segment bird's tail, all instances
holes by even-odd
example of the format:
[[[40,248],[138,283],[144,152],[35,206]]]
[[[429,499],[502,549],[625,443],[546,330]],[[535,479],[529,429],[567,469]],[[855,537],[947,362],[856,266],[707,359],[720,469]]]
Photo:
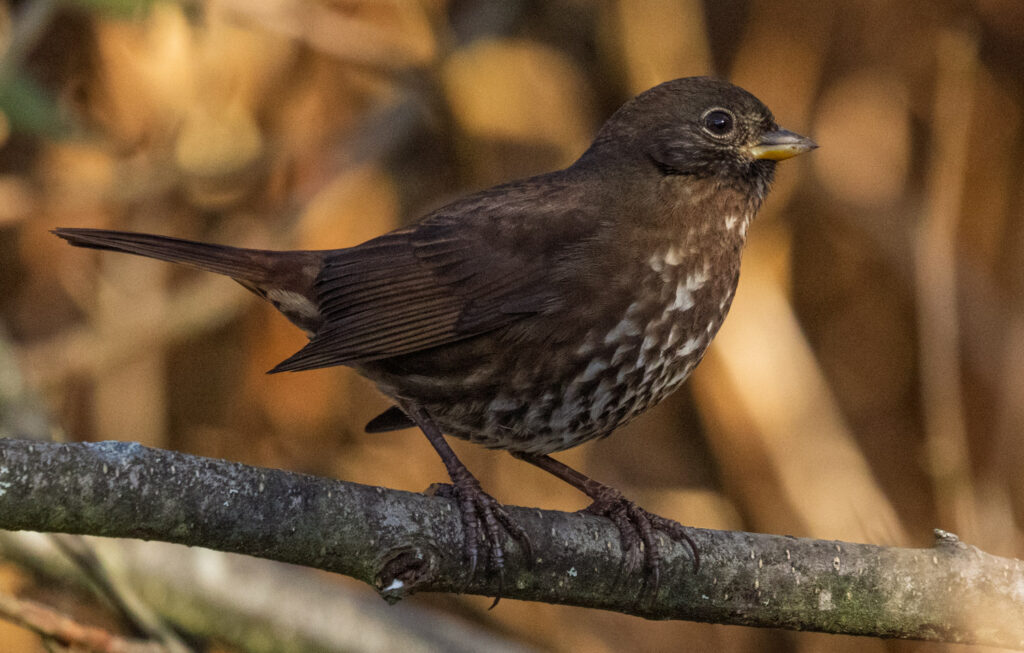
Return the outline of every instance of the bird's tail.
[[[314,286],[315,279],[321,268],[323,255],[316,251],[278,251],[249,249],[199,242],[164,236],[108,230],[79,228],[58,228],[52,232],[74,246],[127,253],[182,264],[228,276],[272,303],[292,321],[309,333],[316,333],[320,320]]]
[[[265,281],[273,265],[270,254],[274,253],[192,241],[164,236],[108,230],[76,228],[58,228],[52,232],[75,246],[134,254],[166,261],[184,264],[201,269],[229,276],[235,279],[253,282]]]

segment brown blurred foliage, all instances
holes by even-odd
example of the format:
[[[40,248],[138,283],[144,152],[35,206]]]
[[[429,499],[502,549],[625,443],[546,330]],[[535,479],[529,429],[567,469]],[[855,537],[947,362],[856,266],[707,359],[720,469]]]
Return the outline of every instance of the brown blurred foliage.
[[[401,224],[461,193],[568,164],[582,151],[601,121],[627,98],[663,80],[694,74],[719,74],[752,91],[773,109],[781,125],[815,137],[822,149],[781,167],[776,189],[751,231],[739,294],[719,339],[684,391],[611,438],[565,453],[562,460],[622,489],[650,509],[694,525],[905,545],[926,545],[937,526],[997,555],[1024,556],[1024,223],[1022,219],[1024,6],[1019,0],[861,0],[841,4],[803,0],[516,0],[296,0],[63,4],[43,1],[53,9],[38,26],[19,20],[34,3],[2,7],[5,40],[0,161],[0,321],[19,345],[24,368],[71,439],[122,439],[415,491],[444,478],[444,470],[420,433],[369,436],[361,429],[387,402],[346,368],[268,377],[263,372],[301,346],[303,335],[229,281],[134,258],[72,249],[46,232],[56,226],[112,227],[269,248],[350,246]],[[483,598],[415,597],[478,619],[543,649],[571,651],[903,649],[914,645],[679,623],[651,623],[618,615],[508,601],[487,614]],[[564,509],[580,509],[585,500],[556,481],[502,454],[455,444],[457,451],[499,501]],[[39,103],[35,123],[16,112],[29,100]]]

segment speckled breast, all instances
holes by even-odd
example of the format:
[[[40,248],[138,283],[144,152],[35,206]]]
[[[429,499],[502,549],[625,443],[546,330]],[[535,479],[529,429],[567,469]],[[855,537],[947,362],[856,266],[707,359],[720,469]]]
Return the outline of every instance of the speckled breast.
[[[614,320],[596,323],[566,351],[553,352],[525,367],[523,378],[508,377],[490,393],[456,403],[438,402],[428,407],[446,433],[491,447],[535,453],[549,453],[570,448],[590,439],[606,436],[675,390],[699,363],[729,309],[738,276],[738,267],[716,268],[719,274],[711,275],[708,261],[693,262],[672,249],[652,256],[636,279],[638,299],[620,309]]]

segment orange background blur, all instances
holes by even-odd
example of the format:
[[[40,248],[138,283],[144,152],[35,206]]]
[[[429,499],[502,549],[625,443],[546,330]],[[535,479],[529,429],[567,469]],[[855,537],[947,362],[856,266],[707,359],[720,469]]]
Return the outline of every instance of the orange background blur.
[[[142,259],[71,248],[47,232],[57,226],[118,228],[265,248],[332,248],[352,245],[408,222],[459,194],[571,163],[604,119],[632,95],[673,77],[712,73],[745,87],[770,106],[782,126],[814,137],[821,149],[780,166],[775,189],[751,229],[738,296],[718,340],[682,391],[611,438],[559,455],[560,459],[621,490],[654,512],[694,525],[908,546],[928,546],[938,526],[995,555],[1024,556],[1024,197],[1024,4],[1018,0],[821,2],[814,0],[447,1],[443,0],[227,0],[182,4],[82,1],[57,7],[33,34],[12,31],[12,9],[1,11],[20,85],[0,94],[6,117],[0,130],[0,325],[14,341],[25,374],[69,439],[122,440],[415,491],[446,478],[441,463],[418,431],[366,436],[361,427],[388,403],[347,368],[268,376],[264,372],[303,345],[303,334],[231,281]],[[615,614],[505,600],[491,613],[486,598],[426,596],[411,600],[448,609],[547,651],[918,649],[912,644],[679,623],[654,623]],[[505,503],[574,510],[586,499],[555,479],[507,456],[454,442],[457,452],[490,493]],[[26,115],[18,92],[39,105]]]

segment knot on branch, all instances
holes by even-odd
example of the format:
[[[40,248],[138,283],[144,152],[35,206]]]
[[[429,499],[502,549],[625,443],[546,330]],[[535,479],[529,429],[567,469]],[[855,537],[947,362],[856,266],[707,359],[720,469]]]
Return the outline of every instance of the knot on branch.
[[[374,583],[381,597],[391,605],[415,591],[418,586],[430,583],[436,579],[437,567],[436,555],[431,551],[422,547],[403,547],[389,552],[384,556],[384,560],[374,579]]]

